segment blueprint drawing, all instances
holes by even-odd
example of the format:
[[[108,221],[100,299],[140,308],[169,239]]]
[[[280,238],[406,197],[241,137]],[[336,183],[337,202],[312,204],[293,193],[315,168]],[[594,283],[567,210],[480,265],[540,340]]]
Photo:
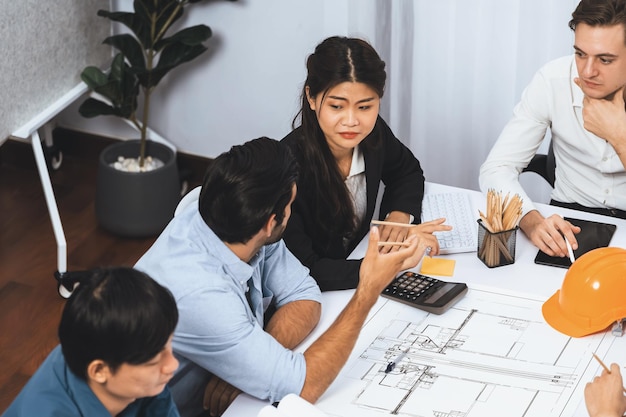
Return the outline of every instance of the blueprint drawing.
[[[581,402],[584,386],[598,371],[598,364],[593,359],[591,352],[606,353],[616,338],[608,332],[580,338],[571,338],[552,329],[544,320],[541,313],[542,300],[481,290],[470,289],[467,295],[443,315],[433,315],[391,300],[387,301],[366,323],[350,358],[331,387],[316,405],[331,416],[346,417],[350,416],[369,417],[393,416],[414,417],[559,417],[585,415]]]

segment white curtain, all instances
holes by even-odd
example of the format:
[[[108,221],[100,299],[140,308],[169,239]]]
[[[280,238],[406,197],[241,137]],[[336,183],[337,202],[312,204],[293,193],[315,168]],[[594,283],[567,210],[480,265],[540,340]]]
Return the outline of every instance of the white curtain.
[[[422,164],[428,181],[474,189],[478,189],[478,170],[508,119],[524,88],[538,68],[551,59],[572,53],[573,35],[567,24],[579,0],[377,0],[375,45],[387,63],[389,78],[381,112],[399,138],[411,148]]]

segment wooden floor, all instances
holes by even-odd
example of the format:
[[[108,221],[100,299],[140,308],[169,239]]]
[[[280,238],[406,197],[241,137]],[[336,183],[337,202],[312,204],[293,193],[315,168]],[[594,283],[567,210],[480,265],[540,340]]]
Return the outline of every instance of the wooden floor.
[[[58,294],[54,273],[57,269],[57,248],[41,184],[29,144],[9,140],[0,147],[0,360],[3,369],[0,373],[0,414],[4,411],[53,347],[58,343],[56,332],[64,301]],[[63,161],[59,169],[50,173],[67,242],[67,271],[81,270],[99,266],[125,265],[131,267],[153,242],[154,238],[130,239],[113,236],[98,226],[94,211],[94,191],[97,149],[75,142],[72,134],[56,129],[55,140],[63,153]],[[202,165],[207,160],[191,157],[190,185],[196,186],[201,178]]]

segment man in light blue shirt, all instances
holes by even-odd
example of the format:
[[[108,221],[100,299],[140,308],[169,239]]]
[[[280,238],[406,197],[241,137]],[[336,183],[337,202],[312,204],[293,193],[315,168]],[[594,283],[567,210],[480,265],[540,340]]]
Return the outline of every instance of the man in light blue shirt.
[[[379,230],[373,228],[367,255],[361,268],[361,283],[344,311],[332,326],[302,354],[292,351],[310,332],[319,321],[321,293],[310,273],[286,248],[281,238],[291,212],[291,205],[296,195],[297,165],[287,147],[272,139],[260,138],[232,148],[212,161],[207,171],[198,203],[190,205],[177,214],[154,244],[136,265],[172,291],[179,307],[180,321],[174,335],[174,349],[181,362],[179,370],[169,385],[182,416],[195,417],[207,408],[212,416],[221,414],[241,391],[262,399],[277,401],[290,393],[295,393],[314,403],[331,383],[347,359],[367,314],[383,289],[399,271],[415,266],[428,246],[416,237],[409,237],[409,246],[387,254],[378,253]],[[276,311],[270,317],[267,313],[269,308]]]

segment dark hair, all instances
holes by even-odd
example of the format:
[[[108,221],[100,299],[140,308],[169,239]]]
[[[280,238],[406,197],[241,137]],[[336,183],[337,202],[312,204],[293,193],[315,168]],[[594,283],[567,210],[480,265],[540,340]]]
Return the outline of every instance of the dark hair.
[[[315,111],[310,109],[306,92],[308,87],[310,97],[315,97],[321,94],[323,98],[330,89],[344,82],[356,82],[365,84],[373,90],[382,98],[386,80],[385,63],[371,45],[362,39],[335,36],[324,39],[307,59],[307,77],[301,93],[301,108],[292,123],[295,129],[298,117],[300,117],[302,134],[297,143],[299,163],[301,167],[301,177],[302,185],[312,190],[315,197],[308,203],[314,205],[313,213],[317,216],[321,234],[328,240],[333,236],[351,237],[356,231],[357,227],[352,201],[338,167],[319,125]],[[368,140],[360,143],[364,150],[375,148],[379,143],[378,132],[373,132]]]
[[[245,243],[261,230],[272,214],[276,215],[276,221],[283,222],[285,210],[292,196],[293,188],[298,176],[298,167],[289,149],[278,141],[265,137],[261,137],[250,141],[242,145],[234,146],[227,152],[220,155],[211,162],[206,172],[199,200],[199,211],[205,222],[221,240],[230,243]]]
[[[624,41],[626,45],[626,0],[582,0],[578,5],[572,14],[572,18],[569,22],[569,27],[575,31],[576,26],[580,23],[584,23],[590,26],[609,26],[622,25],[624,32]]]
[[[81,378],[87,379],[88,364],[97,359],[103,360],[114,372],[124,363],[137,365],[147,362],[162,350],[173,333],[178,321],[178,310],[172,294],[144,273],[132,268],[124,267],[116,267],[86,271],[78,281],[78,285],[66,303],[62,315],[58,333],[64,357],[71,371]]]

